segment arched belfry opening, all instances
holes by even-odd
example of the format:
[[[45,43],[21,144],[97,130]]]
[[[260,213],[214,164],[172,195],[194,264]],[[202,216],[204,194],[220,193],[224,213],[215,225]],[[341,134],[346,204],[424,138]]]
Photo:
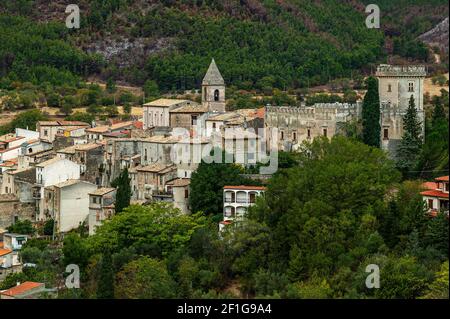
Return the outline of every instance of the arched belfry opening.
[[[216,101],[216,102],[220,100],[220,93],[218,89],[217,88],[214,92],[214,101]]]

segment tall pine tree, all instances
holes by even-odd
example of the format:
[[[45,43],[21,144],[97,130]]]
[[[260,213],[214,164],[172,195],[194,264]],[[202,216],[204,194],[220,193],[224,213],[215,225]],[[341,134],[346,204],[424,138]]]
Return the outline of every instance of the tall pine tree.
[[[380,105],[378,89],[378,83],[377,79],[373,77],[369,77],[366,82],[367,86],[367,92],[364,97],[362,112],[363,136],[363,140],[365,144],[372,146],[379,147],[380,145],[380,133],[381,129],[380,124]]]
[[[130,200],[132,192],[130,184],[130,180],[127,167],[121,173],[111,184],[113,187],[117,188],[115,207],[116,214],[121,212],[130,205]]]
[[[419,162],[419,158],[422,146],[422,130],[421,123],[418,118],[417,111],[415,104],[414,97],[411,95],[406,113],[403,117],[403,134],[401,142],[398,149],[397,158],[397,166],[405,177],[409,172],[417,167]]]
[[[114,275],[111,255],[109,251],[106,251],[102,256],[101,260],[100,271],[97,289],[97,294],[96,292],[97,299],[114,299]]]

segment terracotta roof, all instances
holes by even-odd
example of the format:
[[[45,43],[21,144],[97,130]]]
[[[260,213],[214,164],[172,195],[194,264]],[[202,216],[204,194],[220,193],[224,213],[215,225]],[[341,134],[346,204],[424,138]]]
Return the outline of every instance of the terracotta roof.
[[[167,169],[172,168],[172,165],[167,165],[159,163],[155,163],[147,166],[139,167],[136,168],[137,171],[152,172],[156,172],[156,173],[164,171]]]
[[[0,242],[0,249],[3,249],[4,245],[4,243],[2,242]]]
[[[106,194],[115,190],[115,188],[98,188],[98,189],[94,191],[89,193],[90,195],[94,195],[101,196]]]
[[[229,225],[232,224],[232,221],[228,220],[225,220],[218,223],[225,225]]]
[[[0,257],[3,256],[4,256],[12,252],[12,250],[8,249],[1,248],[3,247],[3,243],[1,244],[2,246],[0,248]]]
[[[190,179],[186,178],[180,178],[167,182],[167,185],[172,185],[174,187],[184,187],[190,185]]]
[[[4,150],[0,150],[0,153],[3,153],[13,150],[20,148],[22,146],[15,146],[17,147],[8,148]]]
[[[267,190],[267,188],[263,186],[252,186],[241,185],[237,186],[225,186],[222,188],[227,189],[248,190]]]
[[[170,113],[204,113],[208,111],[207,107],[194,103],[196,104],[187,105],[171,110]]]
[[[21,295],[39,287],[44,286],[44,284],[42,283],[32,282],[28,281],[16,286],[11,288],[0,293],[0,294],[13,297],[16,296]]]
[[[90,126],[89,124],[84,122],[78,121],[38,121],[38,124],[41,126]]]
[[[439,190],[427,190],[429,191],[424,191],[420,193],[421,195],[426,196],[432,197],[445,198],[449,199],[449,193],[446,193]]]
[[[190,102],[189,100],[175,99],[168,99],[162,98],[154,101],[149,102],[144,104],[144,106],[153,107],[168,107],[175,106],[178,104],[180,104]]]
[[[449,176],[442,176],[435,179],[437,181],[447,181],[448,183],[449,179]]]
[[[133,125],[137,128],[140,129],[143,129],[143,124],[145,124],[141,121],[136,121],[134,123],[133,121]]]
[[[424,182],[422,185],[422,187],[428,190],[433,190],[438,189],[438,183],[434,182]]]

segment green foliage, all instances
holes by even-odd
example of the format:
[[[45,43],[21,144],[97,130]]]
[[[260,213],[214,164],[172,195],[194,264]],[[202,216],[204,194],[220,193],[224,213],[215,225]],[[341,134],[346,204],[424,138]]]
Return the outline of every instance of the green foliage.
[[[159,257],[164,256],[177,249],[180,249],[188,243],[196,229],[205,225],[205,218],[199,214],[189,215],[183,215],[180,211],[165,203],[156,203],[149,206],[139,206],[133,205],[124,210],[121,214],[118,214],[98,228],[96,234],[88,238],[89,246],[96,252],[101,252],[106,249],[110,249],[110,251],[118,251],[126,247],[131,248],[135,248],[138,253],[145,254],[154,257]]]
[[[11,233],[22,234],[27,235],[31,235],[35,234],[36,230],[30,220],[19,220],[12,225],[8,227],[7,228],[8,232]]]
[[[117,279],[115,289],[115,294],[116,298],[139,299],[157,299],[172,298],[176,296],[175,289],[175,284],[169,275],[165,264],[161,261],[146,257],[142,257],[127,264],[122,271],[117,274]]]
[[[89,113],[80,112],[76,112],[71,115],[67,117],[66,116],[66,120],[73,121],[79,121],[84,122],[90,124],[95,120],[95,116]]]
[[[36,130],[36,123],[39,121],[46,120],[48,117],[39,110],[35,109],[36,110],[31,110],[23,112],[19,114],[8,124],[4,126],[0,127],[0,132],[3,134],[11,132],[16,128],[27,128],[30,130]]]
[[[403,136],[397,152],[397,166],[402,172],[404,176],[417,167],[419,163],[419,158],[422,147],[422,131],[421,124],[418,118],[417,111],[415,105],[414,97],[411,95],[406,113],[403,118]]]
[[[152,80],[147,80],[144,85],[143,90],[145,94],[146,98],[151,100],[156,98],[159,97],[160,94],[158,85],[156,81]]]
[[[117,188],[117,192],[116,197],[115,206],[116,214],[121,212],[130,205],[130,199],[132,193],[130,183],[131,179],[129,177],[128,170],[126,167],[121,173],[111,184],[111,186]]]
[[[97,290],[96,295],[97,299],[114,299],[114,275],[112,261],[111,257],[111,253],[107,251],[102,256],[100,267],[100,271]]]
[[[435,280],[430,284],[428,291],[423,297],[425,299],[449,299],[449,262],[447,261],[442,264],[441,269],[437,272],[435,276]]]
[[[71,264],[75,264],[79,266],[81,271],[87,266],[88,262],[89,254],[88,247],[86,241],[81,238],[77,233],[71,233],[65,236],[62,250],[63,254],[63,264],[66,265]]]
[[[367,91],[363,101],[362,112],[363,138],[363,142],[370,146],[380,147],[380,105],[378,89],[378,83],[377,79],[373,77],[369,77],[366,81],[367,87]]]

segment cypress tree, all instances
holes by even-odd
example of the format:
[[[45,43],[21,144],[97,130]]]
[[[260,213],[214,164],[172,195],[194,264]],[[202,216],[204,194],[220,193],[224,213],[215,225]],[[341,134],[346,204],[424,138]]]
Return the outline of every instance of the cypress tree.
[[[364,143],[370,146],[380,147],[380,133],[381,129],[380,124],[380,105],[378,89],[378,83],[377,79],[373,77],[369,77],[366,82],[367,86],[367,92],[364,97],[362,111],[363,137]]]
[[[397,166],[405,176],[409,171],[417,167],[422,145],[422,140],[421,136],[422,132],[421,123],[418,118],[414,98],[411,94],[406,114],[403,116],[403,136],[398,150],[397,159]]]
[[[117,178],[110,184],[117,189],[115,207],[116,213],[120,213],[127,207],[130,205],[130,200],[132,192],[130,184],[130,180],[127,168],[125,168],[121,173],[118,178]]]
[[[114,299],[114,275],[111,255],[109,251],[106,251],[102,256],[101,261],[99,279],[97,289],[97,299]]]
[[[438,98],[435,102],[435,103],[432,116],[432,125],[434,129],[437,125],[438,125],[444,122],[444,121],[447,122],[446,116],[443,105],[439,99]]]

